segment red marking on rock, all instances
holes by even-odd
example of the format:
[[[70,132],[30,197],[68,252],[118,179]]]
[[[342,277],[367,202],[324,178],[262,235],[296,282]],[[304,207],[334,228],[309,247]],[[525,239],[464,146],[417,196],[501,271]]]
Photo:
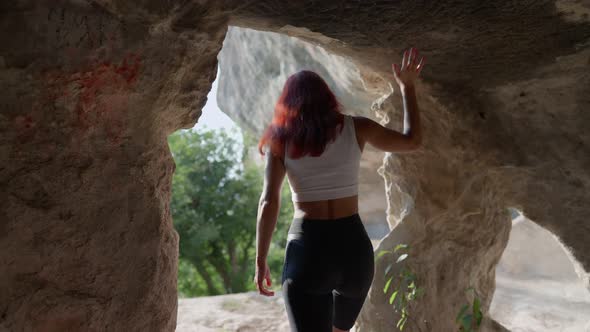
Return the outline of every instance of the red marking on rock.
[[[129,94],[133,89],[138,79],[140,73],[141,61],[139,55],[131,53],[124,57],[119,64],[104,60],[93,62],[88,69],[75,72],[69,72],[57,71],[46,73],[44,78],[47,88],[45,99],[47,104],[55,105],[60,101],[67,105],[73,105],[74,113],[74,127],[87,131],[91,128],[102,130],[113,144],[120,143],[125,127],[125,115],[128,105]]]
[[[21,115],[19,116],[18,116],[14,119],[16,127],[21,130],[32,129],[35,125],[35,124],[31,115]]]

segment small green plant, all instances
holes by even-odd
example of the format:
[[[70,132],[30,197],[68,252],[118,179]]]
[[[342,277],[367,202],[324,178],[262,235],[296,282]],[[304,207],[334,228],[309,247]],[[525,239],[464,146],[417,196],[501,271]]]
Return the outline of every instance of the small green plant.
[[[389,304],[393,306],[394,310],[400,314],[400,318],[396,325],[401,332],[410,318],[412,322],[416,323],[409,314],[409,307],[411,303],[423,294],[423,288],[417,286],[417,277],[415,273],[407,267],[406,260],[409,256],[408,254],[409,246],[406,244],[399,244],[392,250],[383,250],[377,253],[376,260],[386,255],[392,255],[396,260],[389,263],[384,270],[386,281],[383,291],[386,295],[389,293]],[[402,266],[397,274],[392,273],[392,268],[394,264],[398,264]],[[419,324],[415,324],[419,330],[420,330]]]
[[[481,309],[481,302],[479,297],[476,291],[472,286],[465,290],[468,295],[471,294],[473,298],[471,302],[462,306],[456,318],[456,323],[459,324],[459,332],[473,332],[478,331],[482,321],[483,315]]]

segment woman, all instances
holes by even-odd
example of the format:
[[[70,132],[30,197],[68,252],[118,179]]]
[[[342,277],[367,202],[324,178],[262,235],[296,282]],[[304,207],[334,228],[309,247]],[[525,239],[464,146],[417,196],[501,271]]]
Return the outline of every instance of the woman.
[[[335,332],[348,331],[354,324],[363,304],[373,279],[374,267],[373,248],[358,214],[357,182],[360,156],[366,142],[383,151],[396,152],[413,150],[420,146],[421,136],[418,109],[414,88],[414,83],[424,65],[424,58],[418,60],[418,52],[414,48],[404,52],[401,66],[393,65],[394,76],[403,97],[404,113],[404,133],[385,128],[368,118],[343,115],[337,100],[324,81],[315,72],[301,71],[289,77],[276,106],[273,120],[259,143],[260,153],[266,155],[265,179],[258,210],[257,227],[256,271],[254,281],[260,294],[272,297],[270,272],[266,260],[279,209],[281,187],[286,173],[291,190],[294,207],[294,218],[288,233],[282,279],[282,289],[291,330],[301,332]]]

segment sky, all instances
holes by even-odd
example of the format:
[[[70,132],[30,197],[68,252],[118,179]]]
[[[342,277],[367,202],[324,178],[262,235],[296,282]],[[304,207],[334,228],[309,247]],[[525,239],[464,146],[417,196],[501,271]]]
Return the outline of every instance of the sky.
[[[207,96],[207,101],[202,110],[202,114],[199,118],[197,123],[192,130],[212,129],[217,130],[224,130],[239,143],[238,151],[241,153],[236,154],[236,163],[241,164],[240,158],[243,147],[243,139],[241,130],[226,114],[222,112],[217,103],[217,92],[218,80],[219,74],[213,83],[210,91]]]
[[[217,92],[218,80],[216,79],[212,85],[211,91],[207,94],[207,102],[202,111],[202,114],[194,128],[197,129],[223,129],[229,132],[234,132],[239,133],[240,131],[239,127],[225,114],[220,110],[217,104]]]

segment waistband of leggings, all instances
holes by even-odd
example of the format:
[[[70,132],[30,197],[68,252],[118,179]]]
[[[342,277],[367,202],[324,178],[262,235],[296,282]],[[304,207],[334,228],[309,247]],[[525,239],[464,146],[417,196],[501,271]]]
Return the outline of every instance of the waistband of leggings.
[[[349,225],[357,223],[362,223],[359,214],[355,212],[355,214],[348,216],[339,218],[329,219],[296,218],[294,218],[290,226],[288,233],[291,234],[300,234],[305,232],[305,230],[316,229],[335,229],[340,228],[346,225]]]
[[[294,222],[308,223],[309,222],[320,222],[329,223],[344,222],[351,221],[360,220],[360,215],[357,213],[354,214],[349,216],[339,218],[329,219],[325,219],[303,218],[294,218],[293,221]]]

